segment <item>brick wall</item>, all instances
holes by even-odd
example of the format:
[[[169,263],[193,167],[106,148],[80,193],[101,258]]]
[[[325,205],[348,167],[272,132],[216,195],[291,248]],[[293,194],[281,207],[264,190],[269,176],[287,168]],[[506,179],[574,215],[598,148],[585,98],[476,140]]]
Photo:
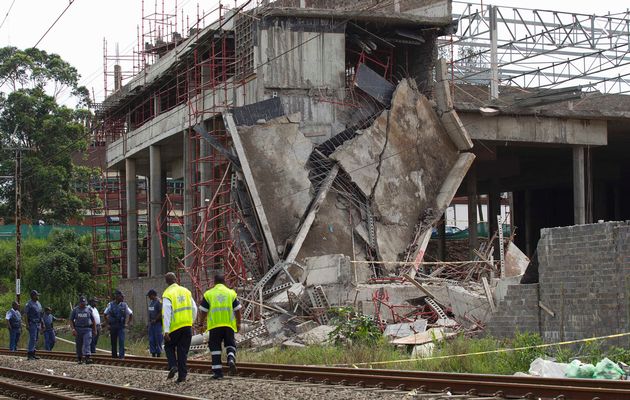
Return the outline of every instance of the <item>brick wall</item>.
[[[499,309],[488,324],[490,333],[500,336],[508,336],[518,327],[532,327],[534,320],[539,319],[539,332],[546,342],[579,339],[630,331],[630,222],[609,222],[605,223],[542,229],[538,248],[539,272],[539,300],[554,312],[554,317],[539,309],[534,310],[530,299],[532,295],[526,285],[510,286],[505,299],[499,305]],[[520,298],[523,302],[523,308],[514,307],[515,301]],[[628,339],[621,339],[618,344],[628,344]]]
[[[539,333],[538,289],[539,291],[539,284],[528,284],[526,285],[512,285],[508,286],[505,297],[497,304],[497,310],[493,315],[486,328],[488,333],[497,337],[513,337],[516,332],[530,332]]]

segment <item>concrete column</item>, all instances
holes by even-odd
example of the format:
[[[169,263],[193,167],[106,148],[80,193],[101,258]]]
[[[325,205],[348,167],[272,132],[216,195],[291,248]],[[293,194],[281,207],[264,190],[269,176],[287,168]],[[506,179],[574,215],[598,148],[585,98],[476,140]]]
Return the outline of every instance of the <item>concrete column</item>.
[[[162,209],[163,202],[162,189],[162,183],[163,179],[162,172],[160,147],[152,144],[149,149],[150,153],[150,172],[149,181],[150,189],[149,193],[150,207],[150,218],[149,222],[151,229],[151,260],[150,276],[156,276],[163,275],[166,271],[165,257],[163,257],[162,252],[160,226],[163,220]]]
[[[468,172],[467,183],[467,194],[468,204],[467,203],[468,218],[469,244],[471,260],[475,255],[472,249],[478,249],[479,245],[478,246],[477,224],[478,226],[477,199],[478,201],[476,168],[473,163]]]
[[[526,248],[525,246],[527,256],[531,257],[533,253],[532,238],[532,205],[531,207],[532,197],[531,190],[527,189],[524,194],[524,216],[525,224],[524,231],[525,238]]]
[[[445,261],[446,259],[447,248],[446,247],[446,216],[444,213],[438,223],[438,257],[439,261]]]
[[[193,251],[194,247],[192,242],[193,236],[193,228],[195,216],[193,215],[194,193],[193,186],[195,178],[193,174],[192,163],[194,146],[192,144],[190,139],[191,131],[187,130],[183,135],[184,140],[183,145],[184,161],[183,159],[184,177],[184,197],[183,201],[184,223],[184,229],[185,241],[184,248],[185,256],[184,263],[186,268],[190,268],[192,266],[193,258],[189,256]]]
[[[127,278],[134,278],[138,277],[138,216],[136,192],[137,191],[136,180],[136,160],[131,158],[125,158],[125,165],[126,197],[126,212],[127,216],[126,223],[127,230],[126,234],[127,256]]]
[[[574,209],[574,224],[577,225],[586,224],[585,194],[585,184],[584,151],[584,146],[577,146],[573,148],[573,187]]]

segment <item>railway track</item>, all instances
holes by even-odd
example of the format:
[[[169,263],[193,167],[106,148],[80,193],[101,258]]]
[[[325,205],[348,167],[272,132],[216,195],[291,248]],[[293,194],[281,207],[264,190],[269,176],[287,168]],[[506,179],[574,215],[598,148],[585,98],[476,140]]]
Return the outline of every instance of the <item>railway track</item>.
[[[124,387],[79,379],[37,373],[0,367],[0,399],[57,400],[109,400],[113,399],[130,400],[194,400],[198,398],[140,389],[129,387]]]
[[[523,377],[498,375],[462,374],[414,371],[404,371],[377,369],[363,369],[315,366],[282,365],[249,363],[239,363],[239,375],[244,377],[290,381],[403,390],[415,390],[421,394],[449,393],[474,398],[505,398],[599,400],[630,400],[630,381],[595,380],[583,379]],[[97,355],[92,357],[96,363],[131,367],[167,370],[165,360],[146,357],[128,357],[123,360]],[[189,360],[188,366],[192,373],[211,373],[211,365],[209,361]],[[73,353],[61,352],[38,352],[41,357],[60,360],[72,361],[76,358]],[[0,348],[0,355],[27,355],[24,351],[12,353]]]

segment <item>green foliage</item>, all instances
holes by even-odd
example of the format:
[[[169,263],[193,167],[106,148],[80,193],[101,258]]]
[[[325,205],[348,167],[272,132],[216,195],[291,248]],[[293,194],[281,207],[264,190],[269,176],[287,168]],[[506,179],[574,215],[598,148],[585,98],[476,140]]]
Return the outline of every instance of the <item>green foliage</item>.
[[[79,75],[76,70],[57,55],[35,49],[19,50],[13,47],[0,48],[0,82],[10,82],[13,90],[8,94],[0,93],[0,147],[24,147],[30,150],[23,152],[22,170],[23,174],[23,214],[25,218],[36,220],[41,218],[48,222],[65,222],[73,218],[80,218],[81,210],[87,208],[89,200],[78,196],[77,188],[86,187],[94,173],[90,168],[76,166],[71,155],[87,151],[88,139],[87,122],[91,117],[90,111],[83,109],[74,109],[57,103],[56,96],[63,91],[69,91],[79,99],[79,104],[87,104],[87,90],[78,86]],[[0,186],[0,216],[12,221],[15,195],[15,181],[11,180]],[[13,175],[15,169],[14,154],[9,150],[0,151],[0,175]]]
[[[103,296],[106,292],[106,287],[97,283],[91,275],[92,269],[91,236],[80,236],[70,230],[53,230],[47,239],[28,239],[23,242],[22,251],[22,306],[28,299],[28,293],[33,289],[38,290],[41,294],[40,300],[43,305],[52,307],[59,316],[65,317],[70,309],[70,304],[75,304],[80,294]],[[15,259],[15,242],[3,241],[0,244],[0,301],[0,306],[3,310],[7,310],[14,299]]]
[[[382,339],[382,334],[372,317],[355,312],[352,307],[338,307],[330,310],[329,313],[331,317],[331,324],[337,326],[329,335],[330,340],[337,344],[347,343],[360,344],[372,344],[376,343]]]

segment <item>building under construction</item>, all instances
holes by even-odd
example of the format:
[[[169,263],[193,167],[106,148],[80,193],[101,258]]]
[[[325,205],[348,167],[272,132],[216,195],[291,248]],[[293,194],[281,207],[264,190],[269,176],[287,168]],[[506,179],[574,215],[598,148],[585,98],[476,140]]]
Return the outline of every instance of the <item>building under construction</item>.
[[[627,108],[601,111],[600,101],[625,102],[624,96],[585,97],[579,89],[546,91],[504,89],[499,102],[487,90],[498,90],[498,76],[489,76],[490,86],[470,86],[456,76],[454,55],[448,63],[438,59],[439,44],[459,29],[448,0],[247,1],[212,9],[213,21],[203,28],[200,20],[183,35],[166,22],[173,16],[163,14],[143,29],[136,69],[113,68],[114,89],[98,110],[99,126],[95,143],[105,148],[106,178],[99,188],[103,200],[101,229],[117,229],[121,236],[95,235],[95,275],[133,279],[157,276],[175,268],[200,294],[207,288],[214,271],[221,271],[248,301],[244,317],[251,320],[262,318],[264,304],[300,310],[302,316],[326,323],[325,309],[332,304],[362,303],[363,310],[391,323],[426,317],[433,324],[463,315],[458,321],[482,329],[492,307],[493,278],[506,277],[504,262],[495,263],[511,250],[502,246],[515,243],[530,257],[534,254],[540,228],[630,217],[628,185],[630,166],[624,152],[630,147],[626,126]],[[425,252],[432,233],[455,195],[468,198],[468,226],[477,226],[479,195],[487,195],[490,240],[480,246],[476,229],[469,229],[470,257],[458,263],[427,262]],[[510,222],[519,232],[504,241],[497,216],[502,193],[509,193]],[[418,278],[465,281],[479,292],[423,287]],[[527,264],[516,262],[514,276],[521,276]],[[414,305],[406,300],[414,296],[425,299]]]

